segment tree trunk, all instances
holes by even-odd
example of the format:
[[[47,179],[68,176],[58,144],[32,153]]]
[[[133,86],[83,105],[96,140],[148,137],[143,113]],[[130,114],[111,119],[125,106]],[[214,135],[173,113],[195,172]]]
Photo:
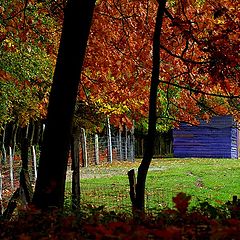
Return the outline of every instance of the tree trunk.
[[[2,176],[1,167],[0,169],[0,217],[2,215],[3,211],[3,204],[2,206],[3,200],[2,202],[3,198],[2,196],[3,190],[3,186],[2,179],[3,181]]]
[[[49,102],[47,119],[39,165],[37,182],[33,198],[33,204],[40,209],[44,209],[52,207],[62,208],[64,203],[64,195],[66,174],[71,132],[73,116],[80,79],[80,76],[83,64],[92,18],[96,0],[68,0],[64,14],[64,21],[62,33],[58,55]]]
[[[7,159],[7,155],[5,145],[6,130],[6,124],[3,129],[2,137],[2,141],[1,145],[2,143],[1,150],[2,154],[0,155],[2,155],[1,159],[1,163],[4,164],[6,163]]]
[[[136,189],[136,200],[132,203],[134,204],[133,208],[143,212],[145,205],[145,186],[147,174],[153,155],[154,144],[156,132],[156,124],[157,120],[156,111],[157,95],[157,91],[159,83],[160,55],[160,38],[164,12],[166,4],[166,0],[161,0],[163,1],[159,1],[159,5],[158,7],[156,19],[155,28],[153,39],[153,61],[152,72],[150,93],[149,102],[149,110],[148,131],[147,138],[146,138],[144,155],[141,163],[138,169]]]

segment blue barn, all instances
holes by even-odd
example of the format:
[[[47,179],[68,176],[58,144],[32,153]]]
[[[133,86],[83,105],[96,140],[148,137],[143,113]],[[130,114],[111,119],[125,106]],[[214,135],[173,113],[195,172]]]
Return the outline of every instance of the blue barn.
[[[206,121],[201,120],[199,126],[194,126],[184,123],[180,124],[179,128],[173,130],[173,149],[174,157],[186,157],[227,158],[239,158],[239,132],[237,128],[237,125],[232,116],[214,116],[208,124]]]

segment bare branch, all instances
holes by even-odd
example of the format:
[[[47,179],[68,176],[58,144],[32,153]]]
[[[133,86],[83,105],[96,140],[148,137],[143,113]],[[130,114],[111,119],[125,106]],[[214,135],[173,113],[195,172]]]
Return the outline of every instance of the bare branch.
[[[220,94],[210,93],[197,89],[192,88],[189,86],[182,86],[176,83],[173,83],[169,81],[165,81],[160,79],[159,82],[167,84],[178,88],[187,90],[191,92],[193,92],[199,94],[199,93],[204,95],[218,97],[230,99],[236,98],[240,98],[240,95],[224,95]]]
[[[167,52],[167,53],[173,57],[177,58],[185,62],[195,64],[208,64],[211,62],[209,61],[195,61],[191,59],[184,58],[181,53],[181,55],[179,55],[175,54],[171,51],[162,45],[160,45],[161,49],[162,49]]]

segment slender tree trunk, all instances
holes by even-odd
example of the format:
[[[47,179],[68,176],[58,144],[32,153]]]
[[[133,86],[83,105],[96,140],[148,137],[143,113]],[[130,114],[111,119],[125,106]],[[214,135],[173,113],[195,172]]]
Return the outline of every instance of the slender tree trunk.
[[[6,130],[6,125],[5,125],[3,130],[2,137],[2,143],[1,150],[2,154],[1,163],[4,164],[6,163],[7,159],[7,155],[5,145]]]
[[[38,174],[33,200],[33,204],[37,207],[43,209],[53,207],[62,208],[64,203],[64,195],[66,174],[71,132],[73,116],[80,79],[80,76],[83,64],[92,18],[96,0],[68,0],[64,14],[64,21],[62,33],[58,55],[49,102],[47,119],[39,165]]]
[[[37,177],[36,160],[36,156],[34,142],[35,137],[36,133],[36,126],[35,122],[32,121],[30,125],[31,127],[31,131],[29,135],[30,137],[29,142],[29,146],[31,154],[31,176],[33,180],[34,178],[36,182]]]
[[[13,161],[15,158],[15,153],[17,141],[18,126],[18,123],[15,123],[14,126],[13,134],[12,139],[12,149]]]
[[[2,177],[1,166],[0,168],[0,217],[3,213],[3,206],[2,204],[3,196],[2,197],[3,189],[2,179],[3,181]],[[0,164],[1,165],[1,162]]]
[[[136,200],[132,202],[135,205],[134,208],[141,211],[144,211],[145,203],[145,186],[147,174],[153,155],[154,143],[156,131],[156,124],[157,120],[156,111],[157,95],[157,91],[159,83],[160,56],[160,39],[164,12],[166,4],[166,0],[159,1],[156,19],[155,28],[153,39],[153,60],[152,73],[150,93],[149,102],[149,115],[148,128],[148,132],[145,144],[145,149],[143,159],[138,169],[137,181],[136,188]]]

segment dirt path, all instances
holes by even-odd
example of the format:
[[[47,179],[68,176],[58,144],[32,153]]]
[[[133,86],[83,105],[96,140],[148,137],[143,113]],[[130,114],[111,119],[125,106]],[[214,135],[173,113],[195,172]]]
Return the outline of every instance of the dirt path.
[[[135,169],[136,173],[138,165],[135,163],[131,163],[133,164],[126,163],[126,166],[124,166],[124,163],[121,163],[120,166],[114,166],[117,164],[113,164],[112,166],[108,164],[107,165],[93,166],[85,167],[80,169],[80,177],[81,179],[92,178],[105,178],[114,176],[127,175],[128,171],[131,169]],[[159,171],[167,169],[165,168],[167,167],[150,166],[149,171]],[[72,173],[71,169],[69,169],[67,175],[67,179],[71,180],[71,173]]]

